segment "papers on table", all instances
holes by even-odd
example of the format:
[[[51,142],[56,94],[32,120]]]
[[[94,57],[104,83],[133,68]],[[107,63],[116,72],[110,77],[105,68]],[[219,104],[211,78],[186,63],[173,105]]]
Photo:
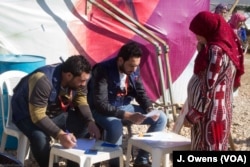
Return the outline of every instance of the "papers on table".
[[[145,115],[146,117],[159,116],[162,111],[161,110],[157,110],[155,109],[151,111]]]
[[[75,149],[87,150],[93,148],[95,144],[96,140],[97,139],[89,139],[79,138],[78,140],[77,138],[77,143]]]

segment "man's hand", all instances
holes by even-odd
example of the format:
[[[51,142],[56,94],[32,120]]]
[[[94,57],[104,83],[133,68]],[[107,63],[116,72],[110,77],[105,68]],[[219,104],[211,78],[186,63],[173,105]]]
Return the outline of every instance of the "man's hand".
[[[184,117],[184,122],[183,123],[184,127],[192,128],[190,127],[194,126],[185,118]]]
[[[197,44],[197,51],[199,52],[205,47],[204,44],[203,44],[199,42]]]
[[[142,114],[138,112],[133,113],[127,112],[125,112],[124,117],[124,119],[128,120],[134,123],[134,124],[138,124],[138,125],[142,123],[146,118],[147,117]]]
[[[88,124],[88,131],[91,137],[94,138],[99,139],[101,135],[100,132],[100,131],[96,124],[94,123],[96,122],[90,121]]]
[[[66,148],[72,148],[76,146],[76,143],[77,141],[75,137],[72,133],[69,133],[61,131],[58,135],[58,139],[59,139],[61,145]]]
[[[239,87],[234,87],[233,90],[233,92],[236,92],[237,91]]]

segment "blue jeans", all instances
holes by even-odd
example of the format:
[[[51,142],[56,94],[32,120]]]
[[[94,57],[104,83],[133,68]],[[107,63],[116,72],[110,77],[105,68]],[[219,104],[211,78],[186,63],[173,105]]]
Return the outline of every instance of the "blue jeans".
[[[32,122],[30,118],[26,118],[16,123],[16,125],[28,138],[30,142],[30,144],[31,150],[34,156],[40,167],[48,167],[49,158],[50,150],[50,145],[51,137],[47,134],[41,129]],[[69,113],[65,112],[51,119],[57,126],[64,130],[68,130],[73,133],[78,138],[82,138],[86,136],[87,134],[87,128],[83,120],[80,116],[80,112],[72,111],[67,112]],[[68,166],[76,167],[80,166],[72,161],[68,161]]]
[[[103,115],[95,111],[93,111],[93,115],[96,122],[100,127],[104,129],[106,133],[105,135],[105,139],[106,141],[120,146],[122,145],[123,125],[121,119],[120,119],[116,117],[112,117]],[[151,132],[162,131],[166,126],[167,122],[167,118],[166,114],[162,112],[158,120],[154,121],[150,118],[145,119],[143,123],[142,124],[150,125],[150,126],[147,131],[147,132]],[[146,113],[140,106],[136,105],[129,104],[129,105],[119,107],[119,109],[129,112],[139,112],[143,114],[147,114]],[[143,150],[139,150],[135,163],[141,163],[145,164],[149,162],[148,161],[149,153]],[[114,160],[110,162],[111,166],[119,166],[118,164],[118,160]]]

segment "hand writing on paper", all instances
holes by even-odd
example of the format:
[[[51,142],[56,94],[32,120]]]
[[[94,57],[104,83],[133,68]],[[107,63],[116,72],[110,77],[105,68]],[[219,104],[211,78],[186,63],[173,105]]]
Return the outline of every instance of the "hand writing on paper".
[[[63,131],[59,133],[58,138],[59,140],[61,145],[66,148],[71,148],[76,147],[76,145],[77,141],[75,137],[72,133],[67,132],[63,132]]]

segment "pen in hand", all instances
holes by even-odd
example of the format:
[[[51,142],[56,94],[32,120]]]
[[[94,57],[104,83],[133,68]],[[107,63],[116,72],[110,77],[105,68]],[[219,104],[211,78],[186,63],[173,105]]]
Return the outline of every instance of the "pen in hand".
[[[69,135],[71,140],[75,145],[74,147],[77,147],[77,141],[74,135],[67,130],[66,129],[66,134]]]

